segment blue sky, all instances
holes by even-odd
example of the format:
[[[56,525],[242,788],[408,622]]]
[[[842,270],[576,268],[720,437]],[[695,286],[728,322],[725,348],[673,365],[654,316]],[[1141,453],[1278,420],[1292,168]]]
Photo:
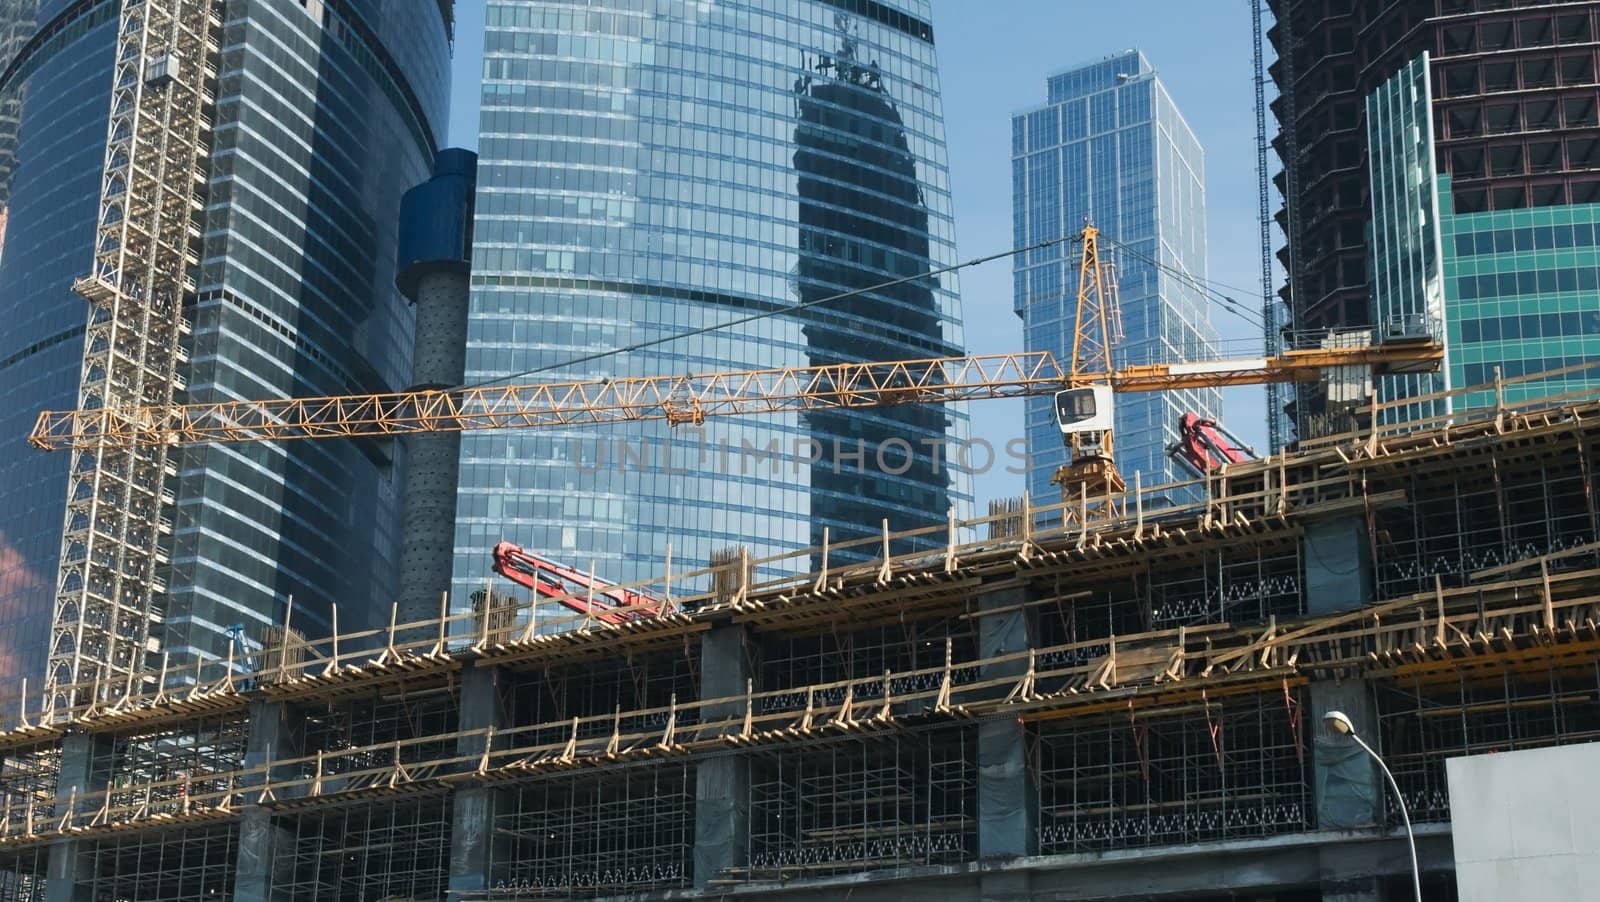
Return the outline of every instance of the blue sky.
[[[933,0],[960,258],[965,260],[1010,248],[1010,114],[1043,101],[1048,74],[1123,48],[1140,48],[1156,69],[1206,151],[1210,280],[1238,288],[1220,289],[1252,309],[1259,309],[1260,254],[1258,241],[1250,16],[1251,0],[1126,0],[1106,5],[1080,0]],[[961,283],[968,349],[972,354],[1021,350],[1021,323],[1012,312],[1010,262],[999,261],[964,271]],[[457,0],[456,77],[452,92],[451,144],[475,147],[484,0]],[[1262,389],[1244,388],[1225,392],[1224,420],[1240,437],[1264,451],[1267,439]],[[971,404],[973,432],[1004,448],[1004,439],[1021,434],[1021,401],[990,401]],[[1021,494],[1022,478],[996,467],[976,481],[980,513],[986,499]],[[1260,329],[1218,308],[1212,317],[1225,339],[1257,339]],[[1256,353],[1234,343],[1229,353]]]

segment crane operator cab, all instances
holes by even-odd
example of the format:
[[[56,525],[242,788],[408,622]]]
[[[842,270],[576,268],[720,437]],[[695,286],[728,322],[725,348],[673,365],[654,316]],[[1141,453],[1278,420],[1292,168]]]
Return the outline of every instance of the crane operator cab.
[[[1108,385],[1093,385],[1063,389],[1054,395],[1057,422],[1065,443],[1072,452],[1074,460],[1086,458],[1109,458],[1111,451],[1110,437],[1113,425],[1113,389]]]

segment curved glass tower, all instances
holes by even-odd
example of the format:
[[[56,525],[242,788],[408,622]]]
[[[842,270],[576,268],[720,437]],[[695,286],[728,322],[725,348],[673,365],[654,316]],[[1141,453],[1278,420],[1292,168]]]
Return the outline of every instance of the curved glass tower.
[[[450,4],[307,0],[294,3],[224,4],[214,124],[197,293],[187,314],[194,326],[186,392],[190,400],[275,397],[404,388],[410,376],[411,312],[394,290],[395,226],[402,192],[426,178],[444,130],[448,83]],[[17,110],[15,141],[0,144],[0,194],[7,208],[0,277],[0,391],[9,400],[0,419],[0,677],[41,672],[62,531],[67,455],[35,452],[24,441],[38,410],[75,407],[87,306],[70,285],[90,270],[107,128],[118,1],[42,0],[0,80],[0,111]],[[343,626],[385,619],[394,593],[403,459],[382,444],[307,443],[200,446],[177,454],[170,562],[156,633],[179,662],[188,653],[224,657],[227,626],[242,623],[253,633],[281,620],[293,595],[296,624],[314,633],[337,601]]]
[[[555,2],[492,0],[488,6],[468,381],[626,377],[959,354],[962,341],[957,284],[950,275],[879,286],[956,262],[941,109],[928,2],[805,0],[787,4],[603,1],[580,10]],[[968,513],[971,480],[947,455],[967,434],[965,410],[951,406],[714,419],[699,428],[652,424],[464,435],[454,589],[458,607],[489,581],[489,551],[500,539],[620,581],[661,574],[670,542],[674,572],[703,566],[717,548],[745,544],[755,557],[851,539],[944,522],[950,507]],[[619,354],[602,353],[752,316],[764,318]]]

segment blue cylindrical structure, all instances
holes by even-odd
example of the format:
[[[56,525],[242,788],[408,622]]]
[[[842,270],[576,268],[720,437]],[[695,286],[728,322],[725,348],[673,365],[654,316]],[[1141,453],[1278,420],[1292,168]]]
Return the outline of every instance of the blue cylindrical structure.
[[[450,148],[438,152],[432,178],[406,192],[401,204],[396,283],[402,294],[415,303],[419,280],[426,274],[443,270],[465,272],[470,263],[477,161],[477,154],[466,149]]]
[[[403,295],[415,305],[416,323],[412,388],[442,390],[459,386],[464,378],[476,155],[468,150],[448,149],[437,154],[433,178],[407,192],[401,203],[396,283]],[[403,504],[402,539],[397,617],[406,624],[439,614],[442,594],[449,589],[459,464],[460,434],[450,432],[409,436],[407,443],[407,479]]]

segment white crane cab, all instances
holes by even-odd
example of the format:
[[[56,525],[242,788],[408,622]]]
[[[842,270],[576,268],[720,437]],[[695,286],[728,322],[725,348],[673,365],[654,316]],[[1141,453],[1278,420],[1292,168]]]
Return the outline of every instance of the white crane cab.
[[[1114,400],[1112,388],[1108,385],[1092,385],[1065,389],[1057,392],[1054,397],[1057,422],[1064,441],[1077,455],[1086,456],[1109,455],[1109,436],[1113,427]]]

